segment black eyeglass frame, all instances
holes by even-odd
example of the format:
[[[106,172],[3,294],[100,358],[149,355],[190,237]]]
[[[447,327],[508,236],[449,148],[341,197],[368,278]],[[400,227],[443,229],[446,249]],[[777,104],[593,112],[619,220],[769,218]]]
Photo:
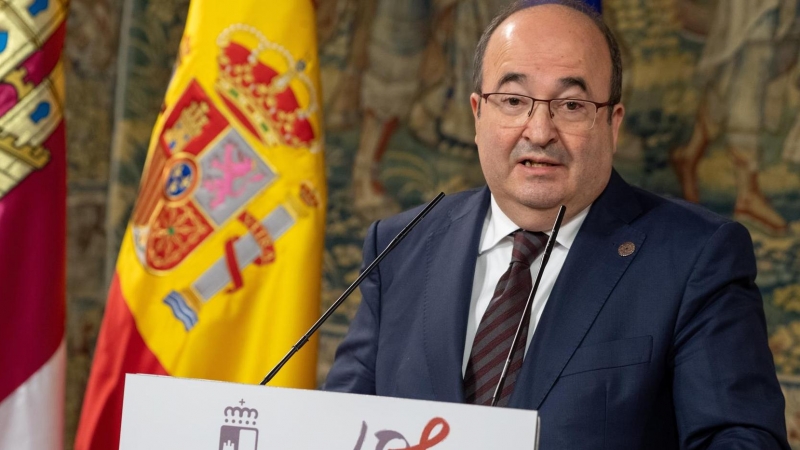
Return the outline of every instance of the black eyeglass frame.
[[[617,103],[611,101],[601,102],[595,102],[590,100],[575,98],[565,98],[543,99],[538,99],[527,95],[504,92],[492,92],[486,93],[479,94],[482,99],[488,104],[488,97],[492,95],[507,95],[527,98],[533,100],[531,107],[526,117],[530,117],[537,102],[542,102],[547,103],[548,110],[552,119],[552,113],[550,107],[550,103],[553,101],[561,101],[570,100],[590,103],[595,105],[596,111],[603,107],[613,106]],[[592,125],[589,129],[593,127],[594,121]]]

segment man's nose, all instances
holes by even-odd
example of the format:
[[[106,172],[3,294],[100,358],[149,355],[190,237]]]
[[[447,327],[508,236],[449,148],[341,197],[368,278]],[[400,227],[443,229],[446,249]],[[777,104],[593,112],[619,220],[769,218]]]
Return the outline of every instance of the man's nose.
[[[534,105],[530,117],[525,126],[522,136],[528,140],[533,144],[540,147],[544,147],[558,140],[558,135],[557,130],[551,116],[548,103],[537,101]]]

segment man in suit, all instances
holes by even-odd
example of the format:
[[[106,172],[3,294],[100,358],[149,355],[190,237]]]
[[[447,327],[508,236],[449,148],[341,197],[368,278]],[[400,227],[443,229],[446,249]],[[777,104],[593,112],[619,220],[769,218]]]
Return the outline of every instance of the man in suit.
[[[471,96],[480,161],[488,187],[446,197],[362,284],[362,302],[325,383],[328,390],[441,401],[487,404],[497,368],[480,358],[507,343],[507,333],[486,324],[513,309],[502,302],[518,302],[520,286],[528,286],[538,263],[519,262],[541,249],[543,232],[551,228],[560,205],[566,205],[565,219],[529,314],[524,318],[527,337],[516,357],[500,405],[537,410],[541,413],[541,449],[788,449],[783,415],[784,403],[769,352],[761,297],[755,283],[756,267],[749,232],[742,226],[686,202],[668,200],[626,184],[611,166],[622,116],[620,51],[609,30],[594,13],[569,0],[531,0],[515,4],[488,27],[476,50],[475,91]],[[364,244],[364,262],[371,262],[418,210],[373,223]]]

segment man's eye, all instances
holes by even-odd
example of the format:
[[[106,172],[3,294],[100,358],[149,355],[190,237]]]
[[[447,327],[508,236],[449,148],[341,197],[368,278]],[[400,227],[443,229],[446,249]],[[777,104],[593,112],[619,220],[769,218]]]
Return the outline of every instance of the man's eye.
[[[557,107],[560,110],[566,112],[577,112],[582,111],[586,109],[586,105],[582,102],[577,100],[565,100],[559,103]]]
[[[504,101],[507,104],[511,106],[518,106],[522,104],[523,103],[521,98],[517,97],[506,97]]]

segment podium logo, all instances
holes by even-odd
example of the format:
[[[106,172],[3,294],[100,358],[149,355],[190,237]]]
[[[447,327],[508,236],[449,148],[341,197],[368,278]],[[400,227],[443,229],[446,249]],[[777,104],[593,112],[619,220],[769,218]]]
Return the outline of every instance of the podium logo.
[[[224,425],[221,426],[220,433],[219,446],[218,450],[257,450],[258,440],[258,429],[256,428],[258,416],[258,409],[244,407],[245,402],[243,399],[238,402],[240,406],[229,406],[224,409]]]
[[[374,433],[376,439],[375,450],[380,450],[395,449],[398,441],[401,441],[405,446],[400,448],[407,450],[427,450],[437,445],[446,439],[450,431],[450,427],[447,421],[440,417],[435,417],[428,422],[422,431],[418,443],[414,444],[410,443],[402,434],[394,430],[380,430]],[[368,424],[362,420],[362,427],[357,441],[354,450],[371,450],[364,446],[367,439],[368,429]]]

